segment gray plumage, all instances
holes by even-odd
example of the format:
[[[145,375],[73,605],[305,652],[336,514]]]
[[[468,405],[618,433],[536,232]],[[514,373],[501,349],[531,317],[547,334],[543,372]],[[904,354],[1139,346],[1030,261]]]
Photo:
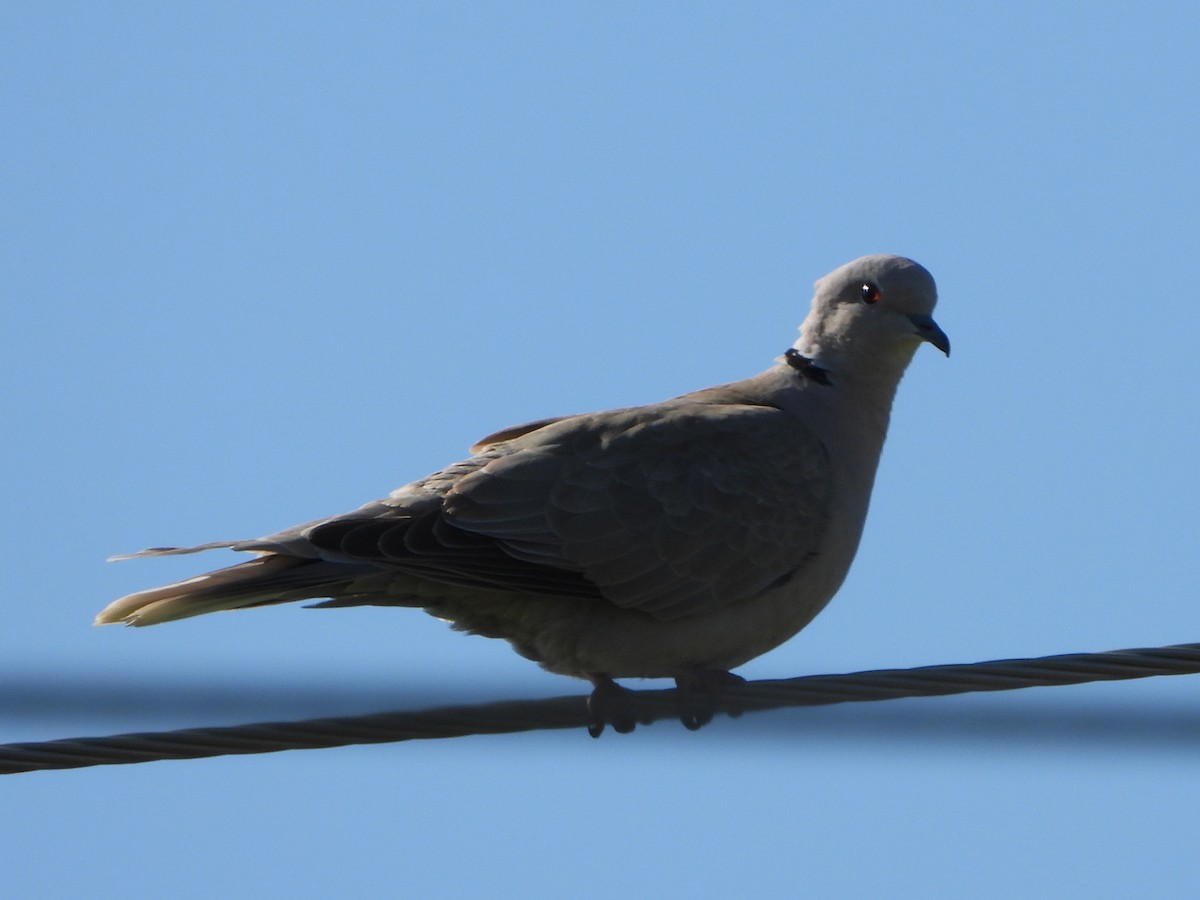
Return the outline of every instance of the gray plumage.
[[[474,455],[350,513],[302,525],[258,540],[147,550],[135,556],[184,553],[220,547],[260,554],[250,562],[116,600],[97,617],[97,624],[149,625],[219,610],[328,597],[320,606],[385,605],[420,607],[464,630],[506,640],[551,671],[603,681],[613,677],[688,677],[697,672],[728,670],[790,638],[815,616],[841,585],[858,546],[896,384],[922,340],[949,352],[948,340],[931,318],[937,295],[932,277],[911,259],[882,255],[857,259],[818,281],[812,309],[792,350],[757,377],[645,406],[545,420],[501,431],[471,448]]]

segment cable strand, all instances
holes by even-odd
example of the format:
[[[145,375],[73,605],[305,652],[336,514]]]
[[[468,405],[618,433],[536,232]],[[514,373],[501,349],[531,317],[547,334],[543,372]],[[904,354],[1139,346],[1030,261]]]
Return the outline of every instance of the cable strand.
[[[401,712],[171,731],[0,745],[0,774],[310,749],[583,727],[592,724],[585,697],[572,696],[535,700],[519,700]],[[948,695],[1200,673],[1200,643],[1174,646],[886,670],[747,682],[722,688],[713,698],[713,711],[731,715],[784,708]],[[643,724],[680,716],[681,699],[676,690],[625,691],[613,700],[616,713]]]

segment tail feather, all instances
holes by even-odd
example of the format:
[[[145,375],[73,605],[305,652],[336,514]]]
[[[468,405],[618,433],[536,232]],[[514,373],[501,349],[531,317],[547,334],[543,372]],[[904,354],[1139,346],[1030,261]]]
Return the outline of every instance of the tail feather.
[[[220,549],[234,549],[244,542],[234,541],[219,541],[188,547],[157,547],[144,549],[136,552],[109,557],[107,561],[111,562],[122,561],[138,558],[193,554],[209,550]]]
[[[134,626],[147,626],[217,611],[330,596],[363,572],[356,567],[297,557],[269,553],[249,561],[171,584],[130,594],[113,602],[96,617],[95,625],[122,623]],[[167,550],[156,550],[137,555],[159,555]]]

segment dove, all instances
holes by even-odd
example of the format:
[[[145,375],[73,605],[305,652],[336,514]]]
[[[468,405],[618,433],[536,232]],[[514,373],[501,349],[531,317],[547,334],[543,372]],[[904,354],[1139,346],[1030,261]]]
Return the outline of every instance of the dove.
[[[309,522],[262,538],[143,550],[135,558],[224,548],[257,554],[252,560],[115,600],[96,617],[96,624],[152,625],[217,611],[324,598],[316,607],[392,606],[421,608],[459,630],[509,641],[516,651],[552,672],[590,680],[598,709],[619,678],[673,678],[682,690],[722,685],[733,669],[792,638],[822,610],[842,585],[859,545],[898,382],[922,342],[949,354],[950,341],[932,317],[938,294],[931,273],[910,258],[873,254],[853,261],[819,279],[798,340],[762,374],[652,404],[534,421],[494,433],[472,446],[471,456],[348,513]]]

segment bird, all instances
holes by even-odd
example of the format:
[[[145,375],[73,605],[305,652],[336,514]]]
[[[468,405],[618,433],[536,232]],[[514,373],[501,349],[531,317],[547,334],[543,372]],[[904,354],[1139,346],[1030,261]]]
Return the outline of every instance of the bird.
[[[591,681],[592,734],[601,732],[620,679],[673,678],[682,695],[706,696],[739,679],[731,670],[791,639],[827,605],[846,577],[859,546],[897,386],[920,344],[927,343],[949,356],[950,340],[932,317],[938,293],[931,273],[907,257],[878,253],[853,260],[816,281],[812,303],[796,342],[759,375],[646,405],[543,419],[497,431],[470,447],[471,455],[351,512],[305,523],[258,539],[152,548],[117,559],[228,549],[256,554],[249,561],[117,599],[99,613],[94,624],[152,625],[217,611],[323,598],[317,607],[388,606],[421,608],[461,631],[501,639],[550,672]],[[712,717],[699,703],[680,713],[693,728]]]

